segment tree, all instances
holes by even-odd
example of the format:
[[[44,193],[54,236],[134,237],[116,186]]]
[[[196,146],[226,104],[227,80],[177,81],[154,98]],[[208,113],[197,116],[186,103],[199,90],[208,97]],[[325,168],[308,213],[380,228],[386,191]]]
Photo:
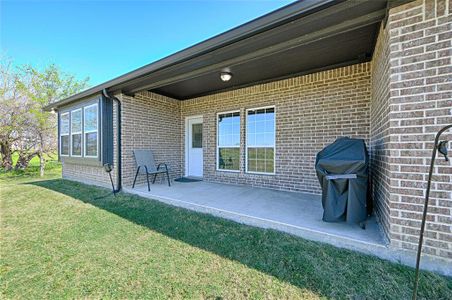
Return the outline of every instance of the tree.
[[[20,68],[20,77],[18,81],[18,89],[23,96],[31,103],[29,111],[32,117],[33,125],[23,140],[25,147],[21,148],[25,150],[23,154],[28,161],[36,154],[40,160],[40,173],[43,177],[46,160],[44,156],[54,153],[57,147],[56,115],[42,110],[45,106],[60,99],[65,98],[82,90],[87,88],[88,78],[79,82],[74,76],[62,72],[55,64],[47,66],[42,72],[30,65],[27,65]]]
[[[88,86],[88,78],[79,81],[72,75],[62,72],[56,65],[52,64],[46,67],[42,71],[30,65],[24,65],[13,70],[10,63],[2,65],[1,69],[0,112],[2,116],[0,123],[0,142],[2,158],[2,167],[7,170],[12,169],[12,153],[18,152],[19,156],[15,168],[20,169],[25,169],[33,157],[38,156],[40,160],[40,174],[43,176],[47,156],[53,154],[57,148],[57,136],[56,115],[42,110],[45,106],[60,99],[65,98],[82,90]]]
[[[19,151],[17,146],[23,139],[25,131],[30,128],[32,123],[30,118],[29,109],[30,107],[28,102],[22,98],[1,98],[0,103],[0,115],[2,116],[0,119],[0,151],[2,158],[1,166],[6,170],[11,170],[13,165],[12,157],[13,153]]]
[[[2,59],[0,65],[0,141],[1,167],[7,170],[11,170],[13,166],[12,156],[15,151],[14,144],[18,142],[21,138],[23,129],[29,127],[29,116],[28,112],[29,106],[25,98],[21,97],[21,96],[17,89],[18,74],[13,70],[11,61],[7,59]]]

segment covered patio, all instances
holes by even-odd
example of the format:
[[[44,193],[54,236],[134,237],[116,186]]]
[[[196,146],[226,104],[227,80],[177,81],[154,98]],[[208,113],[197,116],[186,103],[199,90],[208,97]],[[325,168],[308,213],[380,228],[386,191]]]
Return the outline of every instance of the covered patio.
[[[253,226],[278,230],[312,240],[331,244],[335,246],[380,256],[380,257],[391,258],[386,242],[374,216],[368,219],[365,231],[358,224],[336,223],[329,223],[321,221],[323,212],[320,195],[297,192],[290,192],[240,185],[225,184],[201,181],[195,182],[173,182],[170,188],[165,182],[157,182],[151,186],[151,192],[147,191],[147,185],[138,185],[134,189],[125,187],[124,191],[177,206],[200,212],[209,214]]]
[[[251,225],[278,230],[305,238],[412,264],[418,240],[420,203],[423,203],[427,154],[436,126],[447,123],[450,113],[447,93],[450,86],[442,81],[450,59],[438,37],[447,38],[446,25],[438,25],[450,15],[444,7],[436,18],[431,12],[433,1],[402,6],[402,1],[329,1],[300,1],[131,72],[48,106],[58,110],[60,127],[68,128],[59,139],[65,141],[65,154],[61,157],[64,178],[100,185],[110,185],[110,180],[101,166],[112,163],[112,176],[118,187],[141,196]],[[321,202],[319,184],[315,168],[317,153],[342,136],[363,140],[370,156],[371,195],[375,216],[368,220],[366,231],[356,225],[323,222]],[[430,258],[438,260],[433,268],[450,271],[451,245],[449,172],[440,164],[436,174],[441,181],[434,188],[431,223],[427,228],[424,263]],[[99,107],[97,116],[99,127],[96,157],[75,156],[69,152],[73,113],[92,106]],[[167,163],[170,178],[185,176],[202,178],[204,182],[153,185],[149,193],[144,185],[131,190],[137,169],[134,150],[151,150],[157,163]],[[420,42],[422,47],[430,49],[428,54],[419,54],[419,68],[409,70],[414,58],[408,52]],[[413,76],[418,80],[433,79],[424,87],[410,84]],[[413,31],[418,19],[424,20],[425,32]],[[429,123],[419,122],[424,116]],[[137,182],[144,183],[144,175]],[[337,176],[343,172],[330,172]]]

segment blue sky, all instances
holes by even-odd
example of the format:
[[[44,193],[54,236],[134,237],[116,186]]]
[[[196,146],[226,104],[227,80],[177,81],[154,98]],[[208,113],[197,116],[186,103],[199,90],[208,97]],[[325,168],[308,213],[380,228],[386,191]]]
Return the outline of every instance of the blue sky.
[[[292,0],[279,1],[265,0],[243,1],[90,1],[83,0],[75,1],[40,1],[0,0],[0,22],[2,54],[11,57],[16,65],[27,63],[42,67],[50,63],[56,63],[65,71],[73,74],[80,78],[90,77],[90,85],[96,85],[161,58],[290,3]]]

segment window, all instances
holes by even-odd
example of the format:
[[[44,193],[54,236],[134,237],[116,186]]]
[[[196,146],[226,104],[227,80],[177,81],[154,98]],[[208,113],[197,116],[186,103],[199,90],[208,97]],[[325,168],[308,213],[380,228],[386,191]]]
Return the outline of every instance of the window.
[[[69,114],[68,112],[60,115],[60,155],[63,156],[68,156],[69,154]]]
[[[246,159],[247,157],[246,168],[247,172],[256,173],[261,173],[274,174],[275,170],[274,164],[275,156],[275,107],[267,107],[265,108],[253,109],[247,110],[246,148]]]
[[[84,108],[84,141],[85,157],[98,157],[98,105],[94,104]]]
[[[240,114],[239,110],[234,112],[222,113],[217,114],[217,170],[239,171],[240,163]]]
[[[192,124],[192,148],[202,148],[202,128],[203,124],[201,123],[195,123],[197,124]]]
[[[82,109],[78,109],[71,112],[71,155],[74,156],[81,156],[82,154]]]

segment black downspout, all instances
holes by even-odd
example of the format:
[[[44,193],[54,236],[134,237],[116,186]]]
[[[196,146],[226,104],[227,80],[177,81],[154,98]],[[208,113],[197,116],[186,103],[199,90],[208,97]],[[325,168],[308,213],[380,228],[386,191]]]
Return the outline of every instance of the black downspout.
[[[102,94],[107,98],[117,103],[117,142],[118,168],[117,177],[118,175],[117,183],[117,187],[115,191],[115,193],[121,191],[122,187],[122,164],[121,159],[122,155],[121,148],[122,150],[121,143],[121,103],[119,99],[113,96],[109,95],[106,89],[103,89]]]

